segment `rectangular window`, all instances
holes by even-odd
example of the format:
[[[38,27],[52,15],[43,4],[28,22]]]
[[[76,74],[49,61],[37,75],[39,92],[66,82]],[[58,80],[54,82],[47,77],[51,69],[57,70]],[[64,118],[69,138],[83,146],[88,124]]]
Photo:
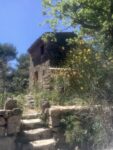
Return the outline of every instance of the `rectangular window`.
[[[44,69],[42,75],[44,76],[45,75],[45,71]]]
[[[35,80],[36,82],[38,79],[38,72],[37,70],[34,74]]]

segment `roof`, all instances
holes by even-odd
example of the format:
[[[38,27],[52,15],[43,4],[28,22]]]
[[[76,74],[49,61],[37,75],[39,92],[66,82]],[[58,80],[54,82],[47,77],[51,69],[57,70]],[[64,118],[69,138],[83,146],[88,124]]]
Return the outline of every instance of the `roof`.
[[[51,32],[47,32],[43,34],[41,34],[43,35],[39,37],[31,46],[28,50],[29,53],[31,53],[33,49],[37,46],[42,42],[44,42],[44,38],[45,38],[50,41],[54,43],[56,43],[60,46],[63,46],[67,44],[66,39],[73,38],[73,37],[77,37],[77,35],[73,32],[55,32],[57,33]]]

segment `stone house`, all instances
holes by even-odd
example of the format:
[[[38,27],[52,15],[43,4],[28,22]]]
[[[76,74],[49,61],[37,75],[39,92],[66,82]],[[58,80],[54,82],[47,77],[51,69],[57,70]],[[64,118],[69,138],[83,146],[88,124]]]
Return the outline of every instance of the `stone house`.
[[[50,77],[52,68],[61,68],[66,58],[67,53],[69,49],[69,46],[67,40],[76,36],[75,35],[73,32],[57,32],[55,33],[46,33],[44,34],[36,40],[28,50],[30,57],[30,72],[29,85],[31,90],[34,87],[32,86],[38,85],[39,88],[46,88],[46,89],[50,88],[49,81],[50,81]]]

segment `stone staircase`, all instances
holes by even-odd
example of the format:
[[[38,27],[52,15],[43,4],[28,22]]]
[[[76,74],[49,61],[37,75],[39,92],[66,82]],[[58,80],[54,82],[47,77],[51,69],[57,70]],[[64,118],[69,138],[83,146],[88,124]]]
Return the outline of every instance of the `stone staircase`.
[[[56,150],[55,146],[56,144],[56,143],[52,135],[52,133],[51,129],[47,128],[41,119],[39,119],[39,114],[30,114],[28,115],[24,115],[21,121],[22,123],[22,130],[20,134],[19,135],[18,140],[18,144],[19,150]]]

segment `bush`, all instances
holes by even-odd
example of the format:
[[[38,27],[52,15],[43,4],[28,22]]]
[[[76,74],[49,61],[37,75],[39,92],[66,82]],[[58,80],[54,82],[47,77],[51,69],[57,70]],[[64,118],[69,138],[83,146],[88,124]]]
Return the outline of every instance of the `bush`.
[[[109,53],[105,56],[104,52],[103,51],[99,51],[93,47],[93,46],[86,43],[81,39],[71,39],[67,42],[72,45],[67,57],[64,67],[60,70],[55,72],[53,76],[55,82],[54,83],[55,86],[64,88],[64,90],[62,93],[63,97],[65,94],[67,97],[73,95],[73,93],[80,97],[90,98],[97,102],[97,101],[101,103],[103,99],[107,101],[108,102],[112,102],[113,96],[113,78],[112,80],[113,72],[113,59],[111,54]]]
[[[65,132],[66,140],[69,145],[70,145],[70,149],[72,150],[76,147],[77,147],[81,150],[102,150],[108,146],[111,141],[113,136],[112,133],[112,121],[111,123],[112,118],[108,117],[107,114],[104,109],[100,109],[99,111],[98,109],[96,114],[92,113],[87,113],[87,115],[84,111],[84,113],[74,114],[67,113],[63,118],[61,121],[61,127]],[[109,112],[110,114],[110,111]]]
[[[42,89],[43,90],[38,90],[38,91],[33,93],[33,94],[35,98],[35,103],[37,108],[40,109],[40,105],[42,100],[47,100],[53,105],[57,104],[55,105],[59,104],[59,99],[58,92],[54,91],[55,90],[51,91]]]
[[[4,102],[3,98],[3,94],[0,94],[0,109],[4,108],[3,107],[3,102],[4,104],[3,100]]]
[[[25,94],[20,94],[18,95],[14,96],[16,95],[12,96],[15,97],[13,98],[17,100],[18,107],[22,110],[24,111],[25,107],[26,100],[25,99]]]

